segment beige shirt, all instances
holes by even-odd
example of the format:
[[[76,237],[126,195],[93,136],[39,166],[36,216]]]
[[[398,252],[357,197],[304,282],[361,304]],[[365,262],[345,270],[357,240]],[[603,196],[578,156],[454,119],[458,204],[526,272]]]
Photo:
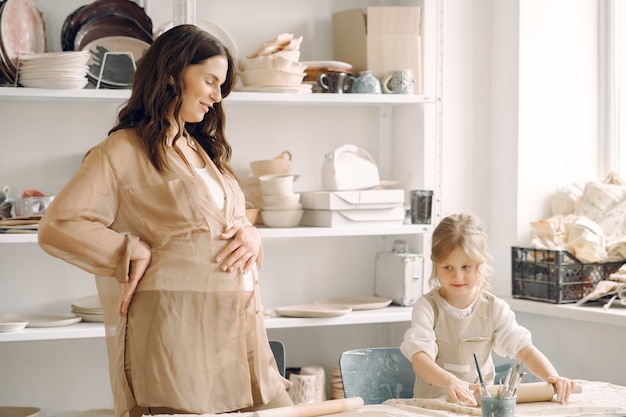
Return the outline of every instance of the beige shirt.
[[[221,174],[201,149],[202,156],[225,191],[224,208],[219,209],[202,178],[192,169],[188,168],[173,148],[168,149],[169,168],[163,175],[155,170],[132,131],[123,130],[114,133],[87,153],[79,170],[56,196],[40,223],[39,243],[45,251],[95,275],[104,314],[111,377],[117,417],[135,406],[162,406],[199,414],[232,411],[270,400],[282,392],[289,383],[279,374],[267,340],[260,300],[257,268],[253,268],[253,292],[245,288],[242,271],[222,272],[215,260],[216,253],[227,243],[217,236],[227,228],[249,223],[246,218],[244,196],[235,179]],[[152,250],[151,263],[139,285],[126,317],[118,317],[117,310],[121,285],[127,280],[130,254],[140,239],[148,243]],[[125,372],[125,356],[129,361],[133,390],[129,388]]]

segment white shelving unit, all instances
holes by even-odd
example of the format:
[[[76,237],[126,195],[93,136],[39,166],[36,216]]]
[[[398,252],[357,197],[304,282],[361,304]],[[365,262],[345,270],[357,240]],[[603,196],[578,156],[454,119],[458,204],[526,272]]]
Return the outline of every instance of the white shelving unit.
[[[386,323],[405,322],[411,313],[411,307],[391,306],[383,309],[354,311],[345,316],[326,318],[296,318],[272,316],[265,319],[266,327],[270,329],[284,329],[318,327]],[[83,322],[67,326],[43,328],[27,328],[21,331],[0,333],[0,342],[46,341],[50,340],[104,338],[105,332],[103,323],[92,323]]]
[[[381,178],[386,179],[405,171],[409,172],[400,188],[422,188],[435,190],[434,223],[438,220],[441,194],[441,49],[442,0],[397,0],[402,4],[424,6],[424,54],[427,58],[424,70],[426,95],[310,94],[289,94],[234,92],[226,99],[229,139],[234,149],[234,169],[243,168],[251,160],[273,156],[274,151],[293,150],[295,167],[302,178],[295,184],[313,190],[317,184],[314,175],[305,175],[320,169],[314,158],[348,141],[368,147],[378,159]],[[0,92],[0,140],[3,145],[0,155],[0,185],[12,185],[12,197],[24,187],[40,187],[48,192],[58,189],[76,169],[85,151],[103,139],[114,121],[116,110],[130,96],[129,91],[88,89],[67,91],[48,89],[1,87]],[[282,229],[260,228],[264,241],[264,264],[261,270],[262,298],[267,312],[280,305],[300,304],[324,297],[351,295],[372,295],[374,256],[378,250],[389,250],[394,239],[406,239],[414,252],[428,253],[432,225],[398,225],[393,227],[294,228]],[[18,332],[0,333],[0,363],[10,364],[0,375],[0,384],[11,388],[0,391],[0,404],[42,406],[42,417],[48,417],[63,411],[111,407],[104,344],[104,326],[100,323],[82,323],[53,328],[28,328]],[[47,255],[38,247],[36,234],[0,234],[0,264],[4,266],[0,279],[0,313],[62,313],[69,310],[69,301],[96,291],[91,275]],[[286,341],[290,365],[332,364],[321,360],[355,344],[390,340],[390,327],[408,325],[411,307],[390,306],[383,309],[352,312],[344,316],[329,318],[292,318],[271,316],[266,318],[268,334]],[[88,372],[96,380],[77,386],[73,379],[77,372]],[[85,349],[98,351],[97,359],[81,357]],[[46,366],[32,358],[57,357]],[[328,334],[324,350],[313,346]],[[357,1],[358,5],[378,4],[377,0]],[[64,361],[68,364],[62,370],[55,365]],[[150,8],[160,7],[161,2],[152,2]],[[308,337],[315,337],[315,343],[306,342]],[[357,7],[346,4],[338,9]]]
[[[393,95],[371,94],[345,94],[341,95],[319,94],[260,93],[242,92],[235,91],[224,100],[228,103],[259,104],[284,104],[317,105],[355,105],[378,106],[382,104],[427,104],[436,102],[435,97],[419,95]],[[130,90],[83,89],[75,90],[44,89],[13,87],[0,88],[0,100],[47,100],[64,102],[71,101],[111,101],[118,102],[128,99],[130,95]]]

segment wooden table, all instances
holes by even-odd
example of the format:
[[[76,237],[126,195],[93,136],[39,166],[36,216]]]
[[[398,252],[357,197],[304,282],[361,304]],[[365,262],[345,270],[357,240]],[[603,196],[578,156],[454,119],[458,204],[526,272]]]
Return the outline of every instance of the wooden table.
[[[550,416],[576,417],[593,416],[622,417],[626,416],[626,387],[603,382],[576,380],[583,388],[582,394],[571,394],[568,403],[562,404],[555,401],[517,404],[515,417]],[[448,417],[481,416],[480,407],[468,407],[450,403],[440,400],[408,399],[392,399],[378,405],[366,405],[352,410],[327,415],[331,417]],[[202,417],[270,417],[286,415],[282,409],[272,409],[257,412],[212,414],[203,414]],[[193,415],[180,415],[176,417],[190,417]],[[158,417],[173,417],[162,415]]]

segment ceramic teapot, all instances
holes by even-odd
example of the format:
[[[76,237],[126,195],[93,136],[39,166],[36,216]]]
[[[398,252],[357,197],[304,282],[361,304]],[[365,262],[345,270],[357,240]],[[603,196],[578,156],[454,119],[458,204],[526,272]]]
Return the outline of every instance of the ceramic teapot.
[[[371,71],[361,71],[358,77],[351,77],[352,82],[351,91],[352,93],[373,94],[382,94],[382,89],[380,81]]]

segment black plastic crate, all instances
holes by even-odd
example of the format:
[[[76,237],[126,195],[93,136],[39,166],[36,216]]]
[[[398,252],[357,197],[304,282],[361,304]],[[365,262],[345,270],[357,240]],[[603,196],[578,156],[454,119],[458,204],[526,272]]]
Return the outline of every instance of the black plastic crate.
[[[517,247],[512,247],[512,296],[515,298],[535,300],[559,304],[576,302],[591,292],[599,281],[609,278],[609,275],[617,271],[626,261],[622,261],[598,263],[583,263],[567,250],[552,250]]]

